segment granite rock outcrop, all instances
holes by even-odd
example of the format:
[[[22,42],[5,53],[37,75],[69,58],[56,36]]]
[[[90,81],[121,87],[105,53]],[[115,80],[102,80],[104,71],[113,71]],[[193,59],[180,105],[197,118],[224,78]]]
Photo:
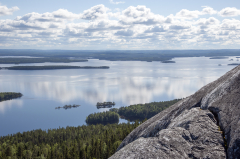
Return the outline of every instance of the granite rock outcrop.
[[[191,96],[187,97],[151,118],[132,131],[123,141],[118,148],[117,151],[110,159],[121,158],[162,158],[167,159],[178,158],[195,158],[222,159],[220,158],[236,159],[240,158],[240,67],[239,65],[215,81],[210,83],[203,87]]]

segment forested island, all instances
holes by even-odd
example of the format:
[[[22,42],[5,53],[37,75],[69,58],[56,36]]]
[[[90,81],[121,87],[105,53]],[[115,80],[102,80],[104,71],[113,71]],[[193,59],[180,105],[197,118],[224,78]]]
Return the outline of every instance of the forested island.
[[[114,123],[118,123],[119,121],[119,117],[118,113],[110,111],[105,111],[107,112],[100,112],[91,114],[87,116],[86,120],[85,120],[87,124],[103,124]]]
[[[96,105],[98,109],[103,108],[110,108],[114,106],[115,104],[115,102],[106,102],[100,103],[99,101]]]
[[[78,62],[86,62],[89,60],[85,59],[71,59],[67,58],[51,57],[52,58],[46,57],[47,58],[42,57],[44,58],[0,58],[0,64],[14,64],[31,63],[39,63],[52,62],[59,63],[59,62],[63,63]]]
[[[113,155],[116,150],[124,138],[134,129],[143,122],[136,122],[132,124],[128,123],[116,124],[100,125],[93,125],[73,127],[60,128],[56,129],[41,130],[41,129],[19,133],[2,137],[0,137],[0,158],[25,159],[87,159],[106,159]]]
[[[22,97],[23,95],[21,93],[9,92],[0,92],[0,103],[2,101],[9,100]]]
[[[230,65],[240,65],[240,63],[233,63],[231,64],[227,64]]]
[[[174,61],[166,60],[168,61],[160,61],[163,63],[177,63]]]
[[[61,65],[63,66],[57,65],[50,65],[48,66],[18,66],[6,67],[2,67],[2,69],[15,70],[47,70],[62,69],[108,69],[111,67],[107,66],[67,66]]]
[[[218,56],[214,57],[210,57],[210,59],[228,59],[228,57],[222,56]]]
[[[119,117],[132,121],[138,120],[140,121],[146,119],[148,119],[152,117],[160,112],[165,109],[181,100],[182,99],[174,99],[176,100],[164,101],[160,102],[156,102],[141,104],[131,105],[126,107],[114,108],[109,109],[109,111],[96,113],[90,114],[86,119],[86,123],[89,124],[101,124],[114,123],[118,123],[119,119]]]
[[[131,121],[140,120],[148,119],[154,116],[163,110],[167,108],[181,100],[182,99],[176,99],[174,100],[157,102],[153,102],[149,103],[132,105],[125,107],[120,107],[119,109],[115,108],[110,109],[110,111],[118,113],[120,116],[120,117]]]
[[[73,104],[74,105],[65,105],[62,107],[58,106],[60,107],[55,107],[55,109],[61,109],[62,108],[66,110],[68,109],[75,108],[79,107],[81,105],[77,105]]]

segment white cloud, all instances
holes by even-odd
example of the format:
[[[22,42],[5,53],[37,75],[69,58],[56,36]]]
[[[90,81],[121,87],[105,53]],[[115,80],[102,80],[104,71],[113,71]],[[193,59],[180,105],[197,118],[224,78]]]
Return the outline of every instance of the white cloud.
[[[194,18],[198,18],[199,15],[201,15],[201,12],[196,10],[197,11],[190,11],[186,9],[182,9],[181,11],[176,14],[176,17],[185,18],[191,18],[189,19]]]
[[[229,7],[222,9],[219,13],[220,16],[224,17],[228,17],[239,16],[240,14],[240,10],[236,9],[238,8],[232,7]]]
[[[80,19],[81,17],[81,15],[79,14],[75,14],[64,9],[60,9],[51,13],[47,12],[42,14],[36,13],[34,12],[26,14],[23,17],[19,16],[14,20],[22,20],[26,22],[58,22],[62,22],[64,20],[69,20]]]
[[[208,6],[203,6],[202,14],[211,14],[209,15],[217,14],[217,11],[212,8]]]
[[[161,15],[153,13],[150,8],[143,6],[131,6],[120,12],[119,10],[113,11],[101,4],[92,7],[80,13],[73,13],[65,9],[60,9],[53,12],[38,13],[32,12],[12,19],[0,20],[0,48],[13,46],[20,47],[48,48],[71,49],[93,49],[105,49],[106,47],[110,49],[117,49],[121,48],[126,49],[178,49],[183,47],[198,48],[202,48],[208,46],[222,46],[226,47],[230,45],[234,45],[239,46],[240,30],[240,21],[237,19],[225,19],[220,21],[216,13],[221,14],[210,7],[206,6],[201,10],[197,10],[191,11],[184,8],[175,15],[171,14],[165,17]],[[231,12],[227,15],[234,15]]]
[[[240,20],[232,19],[224,19],[222,22],[221,27],[222,29],[227,30],[232,30],[238,32],[239,32],[240,28]]]
[[[202,25],[217,25],[221,22],[219,20],[213,17],[211,17],[207,19],[205,18],[201,18],[195,22],[197,23],[195,24]]]
[[[175,30],[189,29],[191,26],[190,25],[182,24],[176,24],[172,25],[168,28]]]
[[[113,0],[109,0],[111,4],[122,4],[126,2],[122,1],[114,2]]]
[[[8,8],[5,6],[1,6],[1,3],[0,5],[0,16],[8,15],[12,15],[13,13],[14,12],[19,10],[19,8],[15,6],[16,7]]]
[[[162,26],[153,26],[155,27],[151,27],[146,30],[145,29],[145,33],[159,32],[166,32],[167,31],[166,28],[165,28]]]
[[[142,6],[140,5],[136,7],[131,6],[126,9],[123,11],[121,16],[119,16],[120,22],[121,23],[126,25],[133,24],[138,24],[151,25],[161,23],[163,23],[165,19],[163,16],[156,14],[152,13],[150,9],[145,6]]]
[[[60,9],[52,13],[54,17],[54,18],[65,19],[76,19],[80,18],[80,15],[79,14],[75,14],[71,12],[67,11],[69,10],[64,9]]]
[[[217,11],[212,8],[207,6],[203,6],[203,7],[202,11],[194,10],[196,11],[190,11],[186,9],[183,9],[175,15],[177,16],[175,17],[180,18],[184,18],[188,19],[197,18],[201,15],[205,15],[208,14],[212,15],[213,14],[217,14]]]
[[[117,31],[115,34],[115,35],[120,36],[131,36],[135,33],[131,30],[129,29],[127,30],[121,31]]]
[[[84,11],[84,13],[82,15],[82,19],[89,20],[93,20],[101,18],[107,18],[107,11],[111,10],[110,9],[101,4],[102,5],[97,5],[93,7],[92,7],[89,9]]]

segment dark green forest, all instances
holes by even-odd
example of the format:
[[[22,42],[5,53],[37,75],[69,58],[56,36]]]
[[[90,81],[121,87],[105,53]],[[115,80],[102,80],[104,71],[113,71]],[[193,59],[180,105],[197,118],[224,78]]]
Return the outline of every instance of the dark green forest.
[[[148,119],[152,117],[160,112],[165,109],[176,103],[182,99],[176,99],[174,100],[166,101],[156,102],[141,104],[131,105],[126,107],[114,108],[109,109],[109,111],[103,112],[94,113],[89,115],[86,119],[86,123],[89,124],[101,124],[114,123],[118,123],[119,121],[119,116],[122,118],[132,121],[138,120],[140,121],[146,119],[144,118]]]
[[[54,129],[42,130],[41,129],[18,133],[0,137],[0,158],[19,159],[90,159],[106,159],[113,155],[120,144],[129,133],[146,120],[179,101],[180,99],[174,99],[176,100],[161,102],[155,102],[143,104],[131,105],[127,107],[113,108],[106,112],[90,114],[85,121],[89,124],[76,127],[70,127]],[[141,122],[136,121],[133,123],[124,123],[118,124],[119,116],[120,115],[132,120],[135,119],[145,119]],[[20,93],[0,93],[0,97],[4,99],[11,99],[14,97],[19,97],[23,95]],[[105,123],[111,121],[116,122],[118,123],[104,125],[96,123],[102,122]]]
[[[106,159],[112,155],[125,137],[135,128],[143,122],[136,122],[132,124],[128,123],[119,124],[97,125],[80,126],[76,127],[70,127],[54,129],[50,129],[46,131],[41,130],[41,129],[0,137],[0,158],[23,159],[77,159]]]
[[[86,121],[87,124],[95,124],[102,123],[100,124],[114,123],[118,123],[119,121],[119,117],[118,113],[110,111],[105,111],[107,112],[101,112],[90,114],[91,115],[87,116]]]
[[[9,92],[1,92],[0,95],[0,103],[1,101],[10,100],[15,98],[19,98],[23,96],[22,95],[21,93]]]
[[[182,99],[174,99],[174,100],[158,102],[156,102],[141,104],[132,105],[125,107],[120,107],[119,109],[115,108],[110,109],[110,111],[118,113],[121,117],[131,121],[138,120],[142,120],[146,118],[148,119],[152,117],[160,112],[165,109],[176,103]]]
[[[61,69],[109,69],[109,66],[68,66],[64,65],[66,66],[62,65],[51,65],[47,66],[19,66],[7,67],[3,67],[4,69],[13,70],[46,70]]]

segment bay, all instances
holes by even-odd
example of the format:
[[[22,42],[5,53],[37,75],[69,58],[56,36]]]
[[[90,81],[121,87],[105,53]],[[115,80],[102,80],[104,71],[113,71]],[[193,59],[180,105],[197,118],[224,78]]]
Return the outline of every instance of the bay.
[[[24,96],[21,98],[8,101],[0,102],[0,136],[36,129],[44,129],[72,126],[76,126],[85,124],[85,120],[88,115],[95,112],[107,111],[109,108],[99,109],[96,108],[96,102],[113,101],[116,103],[115,108],[123,106],[128,106],[132,104],[145,103],[156,101],[165,101],[189,96],[205,85],[217,79],[236,66],[229,66],[227,65],[236,61],[236,57],[230,57],[227,59],[209,59],[209,57],[192,57],[190,58],[177,58],[173,59],[177,63],[169,63],[137,61],[110,61],[91,59],[87,62],[65,63],[52,63],[22,64],[18,65],[33,65],[37,66],[46,65],[63,65],[86,66],[110,66],[110,69],[86,69],[42,70],[33,71],[25,70],[0,70],[0,92],[21,92]],[[55,109],[55,107],[66,105],[77,104],[82,106],[66,110],[62,109]],[[1,64],[0,67],[6,67],[15,66],[14,64]],[[120,122],[127,122],[121,119]],[[228,60],[233,59],[233,61]]]

